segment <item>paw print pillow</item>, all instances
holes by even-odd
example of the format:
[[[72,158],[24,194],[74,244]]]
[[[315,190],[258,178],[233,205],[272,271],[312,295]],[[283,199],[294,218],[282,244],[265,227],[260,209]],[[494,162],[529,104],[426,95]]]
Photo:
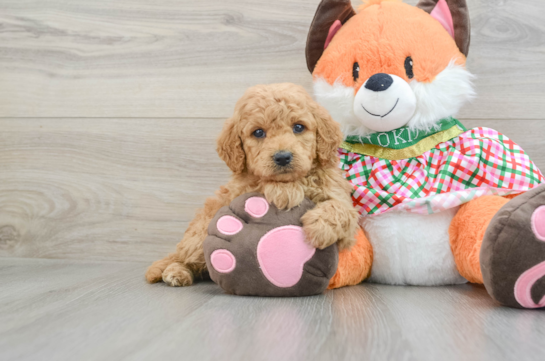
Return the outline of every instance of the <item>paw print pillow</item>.
[[[338,260],[338,250],[335,244],[322,250],[314,248],[306,242],[300,219],[305,212],[314,207],[314,203],[307,199],[299,206],[287,211],[281,210],[266,201],[262,195],[257,193],[248,193],[234,199],[230,205],[219,210],[209,225],[208,236],[203,244],[205,257],[210,277],[228,293],[240,295],[271,296],[304,296],[320,294],[327,288],[330,279],[336,272]]]

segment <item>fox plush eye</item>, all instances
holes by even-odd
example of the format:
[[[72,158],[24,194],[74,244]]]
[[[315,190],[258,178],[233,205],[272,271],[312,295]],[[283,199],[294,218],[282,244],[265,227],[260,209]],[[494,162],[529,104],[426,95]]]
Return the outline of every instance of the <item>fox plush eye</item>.
[[[353,68],[352,73],[354,81],[357,81],[358,77],[359,79],[359,74],[360,68],[358,62],[356,62],[353,64]]]
[[[305,127],[301,124],[295,124],[293,127],[293,132],[297,134],[300,133],[302,133],[305,129]]]
[[[259,138],[264,138],[266,135],[265,131],[262,129],[258,129],[256,130],[252,133],[254,137]]]
[[[410,56],[405,59],[404,65],[407,77],[411,80],[414,76],[413,69],[413,61],[411,57]]]

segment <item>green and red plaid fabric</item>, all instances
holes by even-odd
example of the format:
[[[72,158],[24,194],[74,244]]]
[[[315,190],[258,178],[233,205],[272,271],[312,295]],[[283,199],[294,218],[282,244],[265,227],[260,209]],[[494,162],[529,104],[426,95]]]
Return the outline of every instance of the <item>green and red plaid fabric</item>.
[[[437,146],[417,157],[400,160],[388,160],[350,152],[344,149],[339,148],[340,166],[353,187],[352,197],[355,206],[362,215],[376,215],[392,210],[429,214],[439,212],[462,204],[476,198],[486,195],[496,195],[501,196],[522,193],[545,181],[542,174],[521,148],[507,137],[494,130],[482,127],[469,130],[454,138]]]

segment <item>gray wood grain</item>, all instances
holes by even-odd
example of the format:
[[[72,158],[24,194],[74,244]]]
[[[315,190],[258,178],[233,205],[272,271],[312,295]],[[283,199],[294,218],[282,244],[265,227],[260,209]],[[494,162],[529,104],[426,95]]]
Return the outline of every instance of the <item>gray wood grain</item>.
[[[212,193],[228,179],[228,169],[217,156],[215,150],[215,140],[223,121],[211,119],[180,120],[174,119],[10,119],[0,119],[0,227],[0,255],[52,258],[74,258],[139,261],[150,261],[172,251],[195,212]]]
[[[195,212],[212,193],[229,178],[229,171],[215,153],[215,138],[219,134],[223,119],[75,119],[0,119],[0,238],[0,256],[137,261],[150,262],[173,250]],[[468,127],[487,126],[505,133],[526,150],[540,168],[545,169],[545,142],[541,120],[518,121],[515,127],[510,120],[490,121],[470,120],[465,122]]]
[[[147,285],[142,276],[146,265],[134,263],[88,262],[60,260],[36,260],[12,258],[0,260],[0,359],[7,360],[312,360],[367,360],[542,360],[545,349],[545,313],[504,308],[495,304],[482,287],[467,285],[447,287],[407,287],[366,284],[327,292],[319,296],[299,298],[257,298],[225,295],[214,283],[206,282],[187,288],[170,288],[163,284]]]
[[[319,0],[233,0],[159,0],[151,2],[142,0],[97,1],[81,0],[66,1],[60,0],[0,0],[0,116],[7,117],[227,117],[232,110],[234,103],[247,87],[257,84],[290,81],[311,89],[311,78],[306,69],[304,51],[307,32]],[[469,0],[473,31],[468,68],[478,76],[476,84],[480,99],[463,109],[462,118],[495,119],[543,119],[545,91],[545,23],[543,19],[545,4],[542,0],[509,1],[489,0]]]
[[[304,50],[307,30],[319,0],[200,0],[117,0],[25,0],[0,0],[0,360],[363,360],[542,360],[545,313],[499,308],[481,287],[467,285],[452,287],[399,287],[368,284],[332,291],[316,297],[283,299],[228,296],[210,282],[183,289],[144,283],[143,273],[148,263],[172,250],[203,200],[228,179],[229,172],[215,153],[215,138],[241,93],[253,84],[291,81],[311,89],[311,78],[305,67]],[[467,127],[488,126],[506,134],[525,149],[540,168],[545,169],[545,66],[545,2],[538,0],[469,0],[473,31],[468,68],[476,74],[479,97],[460,114]]]

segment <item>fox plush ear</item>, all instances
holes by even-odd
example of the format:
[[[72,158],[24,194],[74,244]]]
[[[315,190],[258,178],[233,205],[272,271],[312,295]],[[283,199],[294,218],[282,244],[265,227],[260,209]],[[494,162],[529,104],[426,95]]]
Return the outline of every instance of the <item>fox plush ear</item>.
[[[421,9],[427,12],[433,17],[438,20],[454,39],[460,51],[467,57],[469,49],[470,39],[470,19],[466,0],[420,0],[416,6]]]
[[[352,7],[350,0],[322,0],[318,7],[316,12],[308,34],[306,46],[306,57],[308,70],[312,73],[317,62],[322,55],[324,50],[327,46],[335,34],[345,22],[355,15],[355,11]]]

